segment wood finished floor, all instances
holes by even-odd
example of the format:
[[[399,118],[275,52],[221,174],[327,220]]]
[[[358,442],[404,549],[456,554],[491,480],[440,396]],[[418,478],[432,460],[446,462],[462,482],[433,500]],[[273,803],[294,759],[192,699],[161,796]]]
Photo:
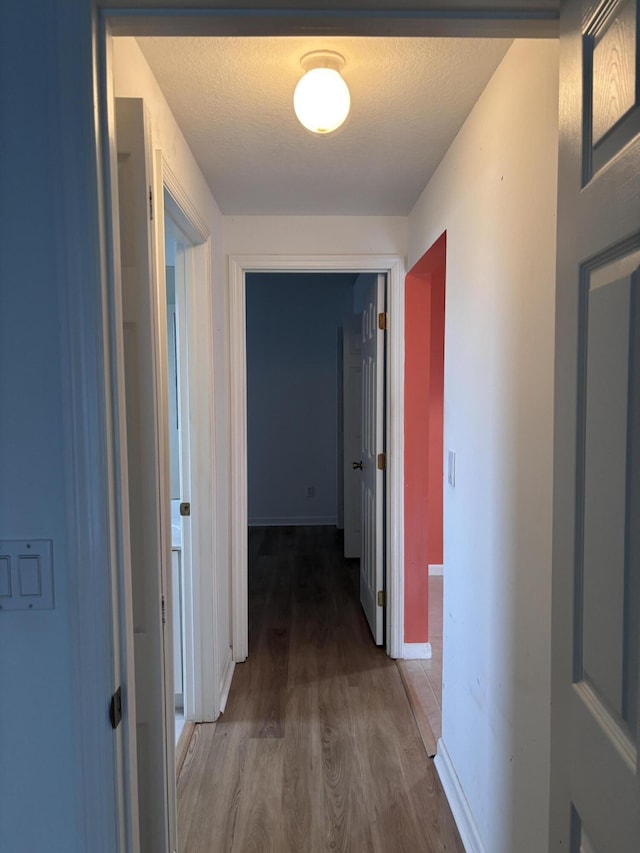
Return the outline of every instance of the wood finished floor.
[[[443,641],[443,576],[431,576],[429,580],[429,640],[432,650],[432,658],[427,660],[412,660],[398,661],[398,667],[428,755],[433,757],[436,753],[437,744],[442,732],[442,663]]]
[[[250,531],[249,626],[249,659],[236,667],[226,711],[215,724],[197,725],[178,782],[179,853],[319,853],[323,851],[359,853],[438,853],[446,851],[464,852],[433,764],[427,757],[396,666],[373,642],[358,602],[358,564],[342,560],[340,535],[331,527],[254,529]]]

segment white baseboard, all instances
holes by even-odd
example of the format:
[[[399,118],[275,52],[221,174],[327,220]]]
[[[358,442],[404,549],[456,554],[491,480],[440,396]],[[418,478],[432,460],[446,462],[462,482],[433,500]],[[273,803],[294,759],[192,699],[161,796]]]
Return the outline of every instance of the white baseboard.
[[[220,696],[220,713],[224,713],[230,689],[235,668],[235,663],[232,658],[231,653],[229,655],[221,683]]]
[[[406,660],[431,659],[432,655],[431,643],[403,643],[403,649],[402,658]]]
[[[428,566],[428,573],[430,577],[435,576],[443,576],[443,572],[444,568],[443,564],[434,564]]]
[[[249,518],[248,523],[249,527],[258,526],[336,526],[336,516],[299,516],[295,517],[263,517]]]
[[[439,739],[437,745],[437,752],[434,762],[455,821],[466,853],[487,853],[476,824],[469,804],[443,740]]]

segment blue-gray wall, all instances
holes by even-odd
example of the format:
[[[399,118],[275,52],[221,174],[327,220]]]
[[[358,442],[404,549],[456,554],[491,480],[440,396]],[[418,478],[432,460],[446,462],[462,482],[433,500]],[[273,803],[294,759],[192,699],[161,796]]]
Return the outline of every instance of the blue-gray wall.
[[[354,274],[276,273],[247,275],[248,469],[250,523],[277,524],[336,523],[338,484],[338,417],[338,330],[345,315],[352,313]],[[314,497],[307,497],[308,486],[313,487]]]
[[[52,140],[57,130],[52,90],[45,85],[57,76],[56,4],[3,2],[0,34],[0,218],[3,224],[0,254],[0,539],[52,539],[56,608],[45,610],[0,611],[0,850],[4,853],[73,853],[80,850],[75,802],[78,753],[73,737],[70,625],[69,617],[68,558],[63,382],[58,279],[60,258],[57,224],[59,219],[56,150]]]

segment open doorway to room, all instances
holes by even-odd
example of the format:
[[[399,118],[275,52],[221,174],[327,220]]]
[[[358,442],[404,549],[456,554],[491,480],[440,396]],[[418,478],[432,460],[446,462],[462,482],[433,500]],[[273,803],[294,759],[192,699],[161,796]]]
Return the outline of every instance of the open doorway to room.
[[[165,678],[172,687],[173,707],[175,711],[176,771],[180,772],[195,723],[216,717],[220,700],[213,684],[211,661],[215,651],[211,636],[210,602],[213,598],[211,571],[215,542],[210,520],[213,511],[211,482],[214,459],[214,431],[212,419],[214,385],[211,342],[203,333],[203,328],[208,327],[212,309],[208,284],[210,241],[208,227],[166,163],[158,157],[155,176],[162,189],[167,310],[166,323],[168,427],[171,536],[171,576],[168,580],[167,617],[172,629],[172,665]]]
[[[445,232],[409,270],[405,282],[405,543],[405,632],[409,648],[417,649],[416,660],[399,661],[399,666],[427,752],[432,757],[442,733],[442,671],[443,647],[444,548],[443,512],[445,299],[446,275],[446,234]],[[455,486],[455,452],[451,450],[447,473],[449,485]]]
[[[384,452],[384,387],[385,381],[384,330],[378,322],[378,307],[384,307],[384,286],[378,295],[378,276],[373,273],[270,272],[246,275],[247,445],[249,552],[249,601],[255,601],[251,585],[270,583],[266,566],[282,574],[282,565],[314,552],[326,561],[349,560],[361,603],[375,642],[384,645],[384,512],[384,471],[379,458]],[[250,617],[250,646],[255,626]],[[371,341],[378,346],[372,357]]]
[[[401,583],[402,543],[397,541],[401,515],[402,465],[387,464],[387,454],[399,461],[402,457],[403,396],[401,350],[403,343],[403,323],[402,260],[396,255],[283,255],[231,256],[229,260],[229,289],[232,393],[231,398],[231,472],[234,489],[234,511],[231,516],[234,558],[232,569],[232,634],[234,661],[244,661],[248,654],[248,564],[247,529],[249,525],[247,482],[246,291],[247,279],[252,273],[285,272],[308,273],[373,273],[366,294],[363,315],[363,365],[369,361],[368,382],[363,382],[363,402],[369,419],[368,440],[363,442],[363,490],[368,492],[367,505],[373,520],[367,527],[373,538],[369,540],[360,568],[360,599],[376,644],[383,645],[392,657],[398,656],[401,640],[402,587]],[[385,386],[395,398],[397,406],[384,405]],[[335,353],[336,338],[334,333],[332,344]]]
[[[179,744],[188,714],[187,689],[189,678],[193,671],[191,663],[192,643],[187,644],[187,636],[192,637],[192,607],[187,607],[185,598],[186,580],[191,584],[193,567],[191,563],[190,483],[188,374],[186,305],[187,301],[187,259],[193,244],[177,224],[170,212],[175,206],[165,189],[164,197],[165,265],[168,381],[171,526],[171,587],[173,643],[173,683],[176,744]]]
[[[243,272],[246,268],[241,261],[236,263],[236,269],[232,257],[230,265],[231,296],[230,294],[231,316],[229,339],[232,366],[230,399],[231,421],[230,453],[231,457],[231,490],[227,492],[229,502],[233,504],[231,515],[231,523],[232,531],[238,519],[243,520],[242,492],[243,486],[242,476],[236,476],[243,473],[242,465],[235,465],[239,456],[236,449],[242,447],[243,435],[242,430],[235,431],[234,426],[234,420],[239,412],[243,417],[242,404],[236,408],[236,401],[242,398],[242,391],[239,387],[242,380],[240,371],[234,371],[233,367],[238,348],[242,348],[243,342],[239,344],[240,338],[235,337],[234,317],[238,314],[238,300],[233,290],[234,284],[242,276],[242,287],[244,283]],[[233,603],[235,608],[234,617],[241,610],[242,594],[242,589],[237,583],[239,576],[237,571],[243,569],[243,553],[242,548],[236,547],[238,541],[234,539],[230,550],[233,560],[232,571],[236,573],[232,578],[232,586],[236,583],[233,598]],[[393,402],[396,407],[390,406],[391,414],[389,419],[395,419],[396,429],[394,433],[398,434],[398,424],[402,428],[402,419],[404,411],[402,407],[402,390],[397,386],[402,383],[396,383],[392,388],[396,398]],[[232,619],[233,641],[233,650],[237,660],[243,660],[243,652],[241,635],[242,631],[242,616]],[[404,645],[396,643],[395,647],[390,643],[391,653],[395,656],[407,651],[407,646],[414,644],[409,633],[405,631]],[[402,484],[402,454],[396,454],[392,462],[396,467],[396,480]],[[402,542],[396,538],[393,544],[393,554],[398,561],[398,565],[402,565]],[[402,510],[389,512],[392,517],[390,527],[397,534],[398,520],[402,521]],[[392,318],[391,330],[400,337],[403,333],[403,327],[393,325],[395,318]],[[246,549],[246,537],[247,527],[245,518],[245,523],[242,527],[242,536],[244,540]],[[429,643],[428,639],[420,639],[416,644],[425,646]],[[396,360],[394,369],[401,375],[401,368]],[[396,442],[396,449],[402,449],[402,440]],[[396,355],[402,352],[402,347],[396,347]],[[367,245],[368,248],[375,241],[371,240]],[[277,633],[272,637],[277,640]],[[276,251],[269,247],[269,251]]]
[[[248,505],[250,526],[338,526],[338,497],[341,474],[338,470],[338,447],[340,438],[338,426],[338,375],[337,342],[344,318],[352,316],[354,273],[249,273],[246,286],[247,342]]]

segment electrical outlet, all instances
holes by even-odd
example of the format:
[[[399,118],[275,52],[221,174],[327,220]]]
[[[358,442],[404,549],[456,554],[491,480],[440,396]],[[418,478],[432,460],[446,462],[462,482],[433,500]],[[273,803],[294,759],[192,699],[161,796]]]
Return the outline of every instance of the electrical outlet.
[[[447,479],[448,483],[451,487],[455,488],[456,473],[456,453],[452,450],[448,450],[448,456]]]
[[[311,498],[315,497],[315,486],[311,485],[310,485],[306,487],[306,497]]]

